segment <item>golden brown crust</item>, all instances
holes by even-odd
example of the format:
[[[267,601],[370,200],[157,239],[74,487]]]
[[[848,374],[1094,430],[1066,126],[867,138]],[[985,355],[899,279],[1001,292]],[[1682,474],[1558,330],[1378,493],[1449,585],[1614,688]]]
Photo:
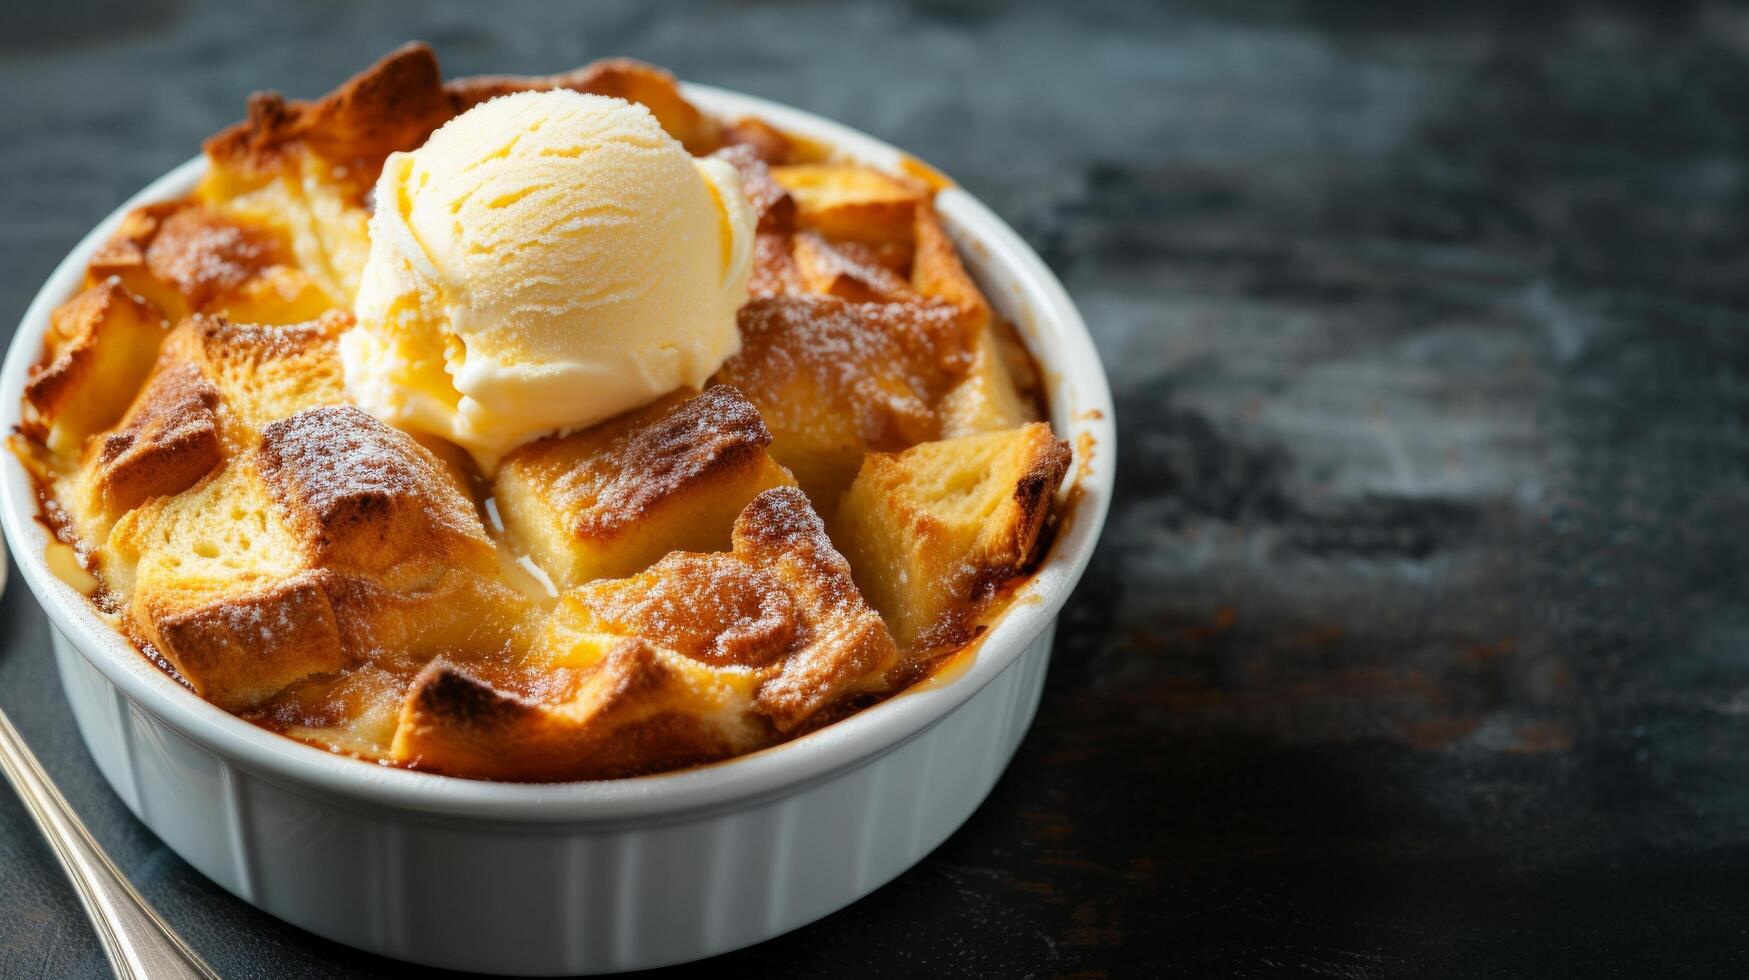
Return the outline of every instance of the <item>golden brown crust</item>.
[[[675,548],[709,548],[727,543],[733,515],[760,490],[791,479],[766,453],[772,438],[758,412],[735,388],[717,385],[690,399],[667,398],[644,410],[574,434],[540,440],[510,454],[501,468],[494,485],[513,536],[556,581],[566,585],[634,572]]]
[[[316,321],[279,325],[237,324],[223,317],[194,316],[179,326],[165,343],[165,358],[180,358],[197,365],[204,376],[218,388],[225,408],[222,414],[228,443],[234,453],[252,447],[262,427],[308,409],[345,402],[343,372],[338,356],[337,338],[352,322],[350,315],[334,310]]]
[[[88,265],[88,276],[94,283],[113,279],[120,287],[162,311],[165,317],[176,322],[193,312],[222,312],[234,307],[254,315],[281,319],[311,316],[333,305],[324,291],[294,263],[294,256],[278,234],[247,220],[224,214],[198,201],[187,200],[144,206],[130,213],[117,234],[100,248]]]
[[[832,243],[812,232],[803,231],[795,234],[794,253],[801,279],[810,292],[839,298],[854,303],[888,303],[917,301],[918,294],[905,279],[882,264],[872,248],[857,242]]]
[[[756,232],[748,291],[749,300],[802,295],[806,293],[807,289],[793,255],[793,236],[786,232]]]
[[[155,595],[136,605],[132,620],[141,630],[146,641],[163,654],[203,697],[229,711],[247,709],[297,679],[340,669],[348,663],[334,615],[319,572],[307,572],[245,592],[195,604],[178,603],[173,596]]]
[[[614,778],[711,761],[740,751],[743,746],[706,722],[667,705],[688,703],[684,684],[647,643],[627,639],[609,651],[597,666],[577,676],[574,693],[560,703],[547,703],[509,693],[446,661],[434,661],[415,681],[404,704],[394,744],[394,755],[407,765],[457,775],[504,779],[541,780]]]
[[[198,206],[178,209],[164,218],[143,253],[145,267],[153,276],[179,291],[192,309],[202,309],[217,295],[236,291],[270,265],[285,261],[280,245],[265,233],[218,217]]]
[[[111,278],[95,283],[52,313],[48,362],[32,367],[24,394],[33,411],[26,428],[54,451],[68,457],[78,456],[87,438],[114,424],[124,414],[134,393],[149,373],[165,333],[162,313],[123,289],[118,280]]]
[[[94,458],[86,462],[94,503],[112,519],[151,497],[176,494],[189,487],[221,463],[223,456],[217,410],[220,403],[218,391],[192,364],[178,363],[159,371],[145,387],[121,425],[95,445]]]
[[[675,552],[638,577],[590,583],[572,597],[590,612],[596,627],[616,635],[636,635],[702,663],[717,666],[765,667],[788,651],[800,628],[799,612],[783,581],[768,569],[752,565],[729,554]]]
[[[741,178],[742,187],[757,218],[757,232],[786,232],[794,229],[796,208],[793,198],[772,178],[769,166],[753,147],[743,144],[724,147],[712,155],[733,165]]]
[[[389,153],[415,148],[456,112],[445,88],[434,52],[424,43],[412,42],[394,50],[319,101],[287,101],[276,92],[258,92],[250,97],[247,118],[205,141],[205,153],[216,162],[245,172],[273,170],[286,148],[300,141],[325,158],[374,176]]]
[[[260,434],[259,467],[273,497],[308,550],[308,561],[318,566],[379,573],[412,558],[463,563],[481,569],[491,568],[490,544],[470,502],[461,496],[437,459],[407,435],[348,404],[308,410],[268,425]]]
[[[715,385],[617,442],[590,469],[603,478],[598,482],[573,469],[557,494],[574,499],[590,498],[591,506],[578,509],[572,532],[585,537],[607,537],[645,518],[656,502],[692,487],[706,487],[719,473],[748,464],[764,454],[772,439],[757,410],[734,387]]]
[[[623,99],[645,105],[667,132],[697,156],[715,151],[721,143],[721,125],[685,100],[673,75],[659,68],[630,58],[603,59],[572,71],[550,76],[479,76],[457,79],[447,86],[456,114],[492,98],[521,91],[562,89]]]
[[[923,444],[897,454],[870,453],[840,506],[833,530],[856,571],[856,581],[885,620],[899,645],[911,655],[966,641],[972,619],[997,587],[1030,570],[1037,557],[1037,542],[1071,458],[1069,446],[1052,435],[1047,424],[1033,423],[1018,429]]]
[[[243,370],[254,370],[267,361],[305,357],[318,351],[326,352],[339,335],[352,324],[352,317],[342,311],[334,311],[319,319],[293,324],[271,325],[233,322],[227,317],[197,315],[193,319],[201,353],[208,362],[232,364]]]
[[[896,448],[933,438],[939,424],[932,411],[933,402],[965,368],[968,357],[951,310],[934,304],[852,303],[825,297],[805,296],[750,301],[739,313],[744,347],[727,362],[717,378],[742,390],[767,418],[825,411],[844,413],[856,433],[871,449]],[[804,387],[818,397],[779,404],[782,394]]]
[[[758,494],[736,519],[731,552],[702,554],[675,552],[635,577],[590,583],[566,593],[539,648],[554,664],[576,659],[566,647],[601,636],[640,637],[723,678],[743,677],[756,685],[742,712],[763,717],[779,733],[793,733],[808,725],[815,714],[852,691],[884,691],[886,672],[898,654],[877,613],[864,602],[845,559],[837,552],[803,492],[783,486]]]
[[[990,324],[992,315],[989,303],[968,274],[955,248],[942,227],[932,202],[924,200],[917,205],[914,222],[914,256],[910,284],[922,295],[946,300],[960,310],[969,335],[976,335]]]
[[[125,216],[114,234],[95,251],[89,265],[90,280],[97,281],[114,274],[107,266],[144,266],[145,252],[165,218],[190,206],[187,202],[178,200],[147,204],[134,209]]]
[[[57,412],[67,401],[96,354],[96,335],[100,325],[115,306],[130,305],[138,307],[141,316],[148,316],[146,307],[120,287],[118,280],[107,279],[88,288],[51,313],[51,356],[48,362],[31,366],[25,389],[25,396],[38,412],[47,415]]]
[[[804,609],[805,630],[798,650],[787,658],[781,670],[758,688],[757,704],[781,732],[796,730],[814,713],[866,678],[880,675],[895,659],[898,652],[881,619],[866,603],[853,582],[850,566],[828,537],[824,525],[802,492],[793,488],[777,488],[755,498],[735,524],[735,554],[752,565],[769,567],[794,590],[798,605]]]
[[[876,245],[901,245],[908,248],[914,233],[914,218],[917,205],[929,199],[928,189],[909,179],[865,166],[848,163],[807,163],[772,167],[772,178],[796,200],[798,226],[819,232],[835,240],[854,240]]]
[[[890,303],[852,303],[830,297],[808,295],[751,299],[739,312],[743,348],[724,363],[715,380],[738,387],[759,410],[773,434],[772,456],[790,469],[821,510],[829,512],[852,478],[865,451],[898,449],[938,437],[941,424],[934,405],[964,372],[969,360],[957,311],[946,304]]]
[[[489,98],[521,91],[563,89],[626,99],[646,105],[667,131],[694,154],[708,153],[722,145],[722,127],[685,100],[670,73],[630,59],[607,59],[569,72],[548,76],[477,76],[444,83],[435,53],[427,44],[412,42],[396,49],[319,100],[290,102],[276,92],[258,92],[250,97],[247,118],[207,140],[204,149],[217,168],[249,185],[286,168],[301,166],[295,160],[305,150],[327,163],[323,176],[346,186],[352,199],[363,198],[390,152],[414,150],[450,118]]]
[[[722,138],[726,147],[745,147],[758,159],[768,165],[780,165],[796,162],[797,147],[790,137],[764,121],[752,118],[745,118],[726,124],[723,128]]]

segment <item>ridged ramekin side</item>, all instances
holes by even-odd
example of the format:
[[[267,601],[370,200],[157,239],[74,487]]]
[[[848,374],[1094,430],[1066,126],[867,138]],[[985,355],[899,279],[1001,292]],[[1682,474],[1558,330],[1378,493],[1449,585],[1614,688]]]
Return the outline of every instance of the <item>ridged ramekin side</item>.
[[[866,762],[761,800],[658,822],[588,828],[497,825],[387,809],[360,809],[273,781],[195,742],[121,693],[58,632],[53,635],[57,663],[78,727],[101,771],[134,814],[195,868],[247,902],[318,935],[364,950],[427,965],[521,975],[559,975],[645,968],[702,958],[770,938],[820,918],[875,890],[930,852],[967,819],[994,786],[1030,724],[1042,690],[1053,634],[1047,629],[1019,658],[974,696],[929,728]]]

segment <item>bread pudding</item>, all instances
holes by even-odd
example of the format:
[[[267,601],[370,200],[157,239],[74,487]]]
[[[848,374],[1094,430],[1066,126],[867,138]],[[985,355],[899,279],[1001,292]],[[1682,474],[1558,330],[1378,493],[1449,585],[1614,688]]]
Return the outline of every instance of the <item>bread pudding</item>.
[[[37,478],[44,519],[95,580],[90,599],[151,661],[199,696],[264,728],[362,760],[465,777],[518,781],[619,778],[718,761],[798,737],[901,691],[974,643],[1047,548],[1071,451],[1045,421],[1041,374],[1021,340],[972,280],[935,211],[933,186],[841,158],[757,119],[716,120],[694,108],[664,71],[615,59],[556,76],[443,79],[429,47],[404,46],[316,102],[254,95],[245,120],[206,141],[207,173],[192,196],[136,209],[90,261],[83,291],[56,310],[12,446]],[[455,285],[457,264],[490,267],[547,241],[648,220],[646,205],[559,197],[539,203],[540,241],[478,227],[550,187],[430,200],[418,154],[461,139],[470,113],[550,110],[524,93],[580,93],[602,100],[559,107],[639,153],[683,153],[697,165],[667,172],[706,224],[664,213],[677,230],[631,258],[663,269],[654,300],[609,274],[508,273],[499,293]],[[512,362],[532,348],[503,344],[502,319],[553,317],[524,294],[535,287],[612,312],[628,301],[690,321],[719,309],[728,320],[701,360],[618,313],[591,329],[620,332],[613,369],[590,381]],[[513,132],[503,147],[462,145],[467,164],[543,174],[597,145],[562,141]],[[489,401],[464,383],[485,356],[546,394]],[[361,364],[420,387],[403,414],[360,386]],[[417,240],[425,254],[382,262],[389,231]],[[642,179],[627,179],[589,193],[645,195]],[[552,412],[507,429],[522,400]],[[593,244],[585,257],[601,269],[614,255]]]

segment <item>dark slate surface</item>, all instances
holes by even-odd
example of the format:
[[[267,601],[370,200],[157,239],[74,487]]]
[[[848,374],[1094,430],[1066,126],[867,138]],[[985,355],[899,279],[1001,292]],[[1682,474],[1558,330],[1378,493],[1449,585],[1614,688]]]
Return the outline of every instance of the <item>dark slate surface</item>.
[[[684,76],[786,100],[881,135],[942,166],[1014,223],[1063,277],[1090,322],[1119,398],[1120,493],[1102,549],[1066,617],[1037,725],[988,803],[934,856],[872,897],[816,925],[700,969],[843,975],[1741,975],[1749,945],[1749,343],[1749,16],[1722,4],[1245,2],[1116,7],[1040,3],[611,5],[337,4],[62,1],[0,6],[0,307],[18,314],[58,258],[97,218],[235,116],[255,86],[313,96],[406,37],[432,40],[451,72],[548,71],[623,52],[669,65]],[[99,781],[64,711],[34,601],[15,583],[1,611],[0,699],[123,869],[228,977],[390,976],[403,970],[308,937],[224,896],[155,842]],[[0,792],[0,975],[102,976],[97,945],[15,800]]]

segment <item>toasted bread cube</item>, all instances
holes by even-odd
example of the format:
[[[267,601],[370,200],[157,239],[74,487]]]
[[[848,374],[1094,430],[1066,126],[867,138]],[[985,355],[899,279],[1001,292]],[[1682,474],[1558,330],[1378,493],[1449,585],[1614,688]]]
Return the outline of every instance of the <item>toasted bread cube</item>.
[[[309,742],[336,752],[369,759],[389,757],[402,703],[411,678],[397,671],[384,670],[372,664],[363,664],[336,674],[317,675],[294,683],[259,705],[247,718],[255,723],[301,741]]]
[[[916,207],[926,198],[923,190],[911,182],[869,167],[847,164],[798,164],[771,167],[772,178],[796,200],[798,225],[831,238],[879,244],[911,241]]]
[[[856,590],[848,564],[826,536],[824,525],[798,489],[781,487],[759,494],[736,519],[731,553],[673,553],[638,576],[590,583],[566,593],[534,649],[551,666],[577,666],[591,636],[640,637],[693,662],[733,674],[743,672],[759,682],[752,707],[782,732],[793,732],[849,691],[882,689],[897,652],[881,621]]]
[[[1035,544],[1071,458],[1069,447],[1040,422],[1017,429],[928,443],[895,454],[871,453],[838,509],[833,531],[870,603],[879,610],[899,647],[909,653],[965,641],[969,618],[992,589],[1024,571],[1035,559]]]
[[[275,92],[259,92],[250,97],[248,118],[207,139],[203,149],[213,165],[207,180],[250,182],[276,173],[291,152],[304,145],[347,177],[361,178],[367,188],[389,152],[415,149],[437,128],[457,112],[456,106],[445,88],[435,54],[428,45],[410,41],[352,77],[319,101],[287,101]]]
[[[327,406],[266,425],[257,447],[240,455],[207,479],[174,496],[156,497],[120,518],[98,555],[113,589],[124,598],[134,628],[207,697],[230,710],[249,708],[293,682],[364,660],[414,669],[436,654],[500,655],[517,650],[532,610],[529,600],[498,580],[498,556],[470,500],[439,461],[410,437],[350,406]]]
[[[47,364],[32,369],[24,394],[47,430],[43,441],[51,451],[65,458],[77,458],[89,436],[112,426],[122,416],[151,369],[167,330],[161,313],[129,294],[116,279],[106,279],[88,288],[52,314],[51,357]]]
[[[89,443],[78,480],[78,524],[88,540],[101,541],[114,519],[151,497],[181,492],[219,465],[225,455],[244,452],[254,445],[259,427],[311,406],[344,401],[339,364],[333,349],[333,338],[342,322],[335,317],[309,324],[263,327],[233,324],[196,315],[168,334],[159,349],[159,364],[116,429]]]
[[[242,593],[307,570],[301,544],[278,515],[251,457],[244,457],[220,468],[201,482],[177,494],[155,497],[122,516],[96,550],[109,587],[121,597],[138,599],[142,592],[163,588],[185,597],[194,583],[218,596],[226,591]]]
[[[184,207],[183,202],[161,202],[137,208],[126,215],[116,233],[95,252],[87,267],[89,281],[96,282],[112,280],[126,292],[161,310],[170,323],[178,322],[194,309],[175,283],[160,278],[147,262],[146,251],[166,219]]]
[[[899,654],[886,626],[853,582],[851,567],[829,538],[824,524],[800,490],[784,487],[760,494],[735,522],[734,555],[750,565],[769,569],[789,587],[802,623],[803,644],[783,661],[780,669],[760,686],[755,704],[781,732],[794,732],[839,698],[849,692],[885,690],[887,670],[893,666]]]
[[[728,162],[735,167],[741,179],[743,191],[747,197],[757,218],[757,231],[765,232],[794,230],[796,205],[788,193],[772,178],[770,168],[753,147],[745,145],[733,145],[719,150],[712,155]]]
[[[853,304],[832,297],[794,296],[751,300],[739,311],[743,348],[726,361],[714,380],[737,387],[756,406],[772,434],[771,455],[790,470],[821,512],[828,513],[870,449],[895,450],[938,437],[941,428],[934,404],[962,376],[970,360],[956,310],[945,304]]]
[[[216,162],[197,194],[214,212],[254,227],[273,229],[287,244],[297,266],[273,266],[222,303],[211,304],[206,311],[250,323],[292,323],[312,319],[331,307],[351,305],[369,252],[368,222],[370,216],[353,176],[335,180],[334,165],[302,146],[279,152],[272,174],[228,173],[226,165]]]
[[[232,463],[206,482],[174,496],[157,497],[122,517],[98,554],[111,588],[127,598],[128,618],[138,633],[208,700],[230,711],[248,708],[297,679],[341,668],[348,662],[321,574],[303,565],[301,543],[277,516],[262,481],[249,460]]]
[[[919,295],[905,279],[882,264],[867,246],[854,242],[831,243],[815,233],[803,231],[794,236],[794,255],[801,278],[808,291],[857,303],[913,302]]]
[[[184,598],[171,589],[141,591],[133,609],[134,622],[141,624],[143,636],[203,698],[228,711],[246,710],[294,682],[343,668],[351,659],[345,654],[333,610],[321,585],[321,573],[307,572],[244,592],[227,591],[215,599],[208,590],[194,589]]]
[[[257,276],[246,281],[237,290],[210,303],[208,312],[235,322],[258,324],[295,324],[313,320],[335,307],[328,291],[306,272],[292,266],[276,265],[264,270]]]
[[[772,438],[754,407],[735,389],[718,385],[691,399],[662,401],[650,408],[571,435],[543,439],[516,450],[505,459],[494,479],[494,495],[511,541],[562,587],[641,570],[672,550],[709,550],[727,546],[735,516],[762,490],[795,482],[766,452]]]
[[[142,296],[175,320],[236,295],[269,268],[289,261],[281,242],[263,228],[229,219],[200,204],[178,202],[147,206],[130,214],[119,232],[95,254],[87,268],[94,281],[115,277],[124,289]]]
[[[283,236],[296,262],[338,306],[350,306],[369,250],[367,195],[390,152],[415,149],[458,110],[445,87],[434,52],[425,44],[411,43],[398,48],[318,101],[287,101],[275,92],[259,92],[250,98],[248,118],[205,141],[210,167],[195,195],[214,211]],[[233,318],[250,322],[294,322],[307,318],[314,294],[301,288],[291,291],[291,308],[268,316],[258,303],[273,290],[262,290],[249,297],[248,309],[230,306]]]
[[[685,100],[674,77],[665,70],[632,59],[616,58],[600,60],[570,72],[545,77],[503,76],[481,76],[457,79],[445,86],[453,99],[455,111],[460,112],[491,98],[520,91],[562,89],[623,99],[646,106],[665,130],[695,156],[711,153],[722,144],[721,125]]]
[[[802,295],[808,292],[793,254],[793,236],[786,232],[759,232],[755,235],[752,263],[748,286],[748,294],[751,300],[784,296]]]
[[[406,434],[388,426],[352,405],[338,405],[307,410],[267,425],[261,432],[257,462],[264,482],[286,520],[300,540],[302,552],[313,567],[381,575],[409,562],[420,561],[490,573],[497,569],[496,555],[471,499],[460,493],[442,462]]]
[[[308,409],[345,403],[344,376],[337,352],[337,337],[352,323],[349,315],[336,310],[315,321],[294,324],[264,325],[231,322],[219,317],[195,316],[178,328],[168,347],[185,353],[218,388],[228,410],[226,420],[230,441],[240,448],[249,446],[266,425]]]
[[[173,495],[187,489],[221,464],[223,456],[217,413],[219,394],[191,363],[171,363],[151,377],[119,427],[91,445],[79,479],[80,529],[88,541],[103,541],[116,518],[153,497]]]
[[[1037,377],[1028,354],[1009,323],[994,319],[980,332],[973,348],[970,368],[965,377],[943,396],[939,408],[942,419],[942,437],[949,438],[1017,428],[1040,419],[1040,409],[1031,392],[1036,387]]]
[[[778,165],[796,162],[797,150],[794,140],[786,134],[762,120],[749,117],[726,124],[723,129],[722,137],[727,149],[744,147],[767,165]]]
[[[989,303],[965,269],[957,251],[941,225],[933,204],[926,201],[920,203],[915,211],[914,236],[914,253],[910,283],[920,294],[949,302],[961,311],[969,331],[974,334],[981,333],[993,318]]]
[[[454,775],[501,779],[548,780],[615,778],[711,761],[755,748],[768,737],[744,712],[748,685],[635,639],[612,639],[600,644],[601,654],[586,669],[559,668],[548,684],[563,689],[562,696],[538,698],[501,689],[459,665],[437,659],[415,680],[402,706],[390,756],[408,766]]]

